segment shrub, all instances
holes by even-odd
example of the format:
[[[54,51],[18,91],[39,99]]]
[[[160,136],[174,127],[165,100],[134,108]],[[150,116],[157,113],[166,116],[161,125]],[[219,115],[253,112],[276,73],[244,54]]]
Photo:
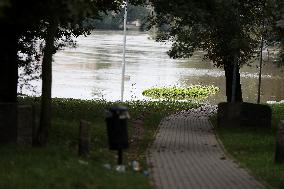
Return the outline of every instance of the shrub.
[[[210,95],[212,95],[216,94],[219,90],[219,88],[212,85],[211,86],[193,85],[192,86],[185,88],[178,87],[174,86],[172,87],[152,88],[143,91],[142,94],[145,96],[155,99],[159,99],[176,100],[202,100],[206,98]]]

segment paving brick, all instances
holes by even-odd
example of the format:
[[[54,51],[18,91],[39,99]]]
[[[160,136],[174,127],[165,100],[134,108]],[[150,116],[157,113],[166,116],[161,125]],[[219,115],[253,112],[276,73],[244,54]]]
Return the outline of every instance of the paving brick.
[[[149,154],[147,158],[148,163],[151,164],[151,174],[155,188],[160,189],[263,189],[266,187],[258,181],[244,169],[227,157],[221,147],[218,143],[211,124],[203,111],[201,116],[197,116],[198,112],[195,111],[193,115],[191,112],[173,115],[163,119],[159,126],[159,130],[152,146],[149,150]]]

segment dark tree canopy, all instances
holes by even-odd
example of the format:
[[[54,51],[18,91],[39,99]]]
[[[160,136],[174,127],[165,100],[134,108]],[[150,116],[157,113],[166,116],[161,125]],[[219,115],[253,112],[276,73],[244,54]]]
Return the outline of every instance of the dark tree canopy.
[[[265,30],[269,31],[267,36],[274,36],[278,35],[275,29],[278,11],[275,12],[276,7],[280,4],[281,0],[190,0],[150,0],[155,9],[152,21],[158,28],[157,41],[170,40],[173,42],[169,55],[174,58],[187,58],[193,55],[196,50],[202,50],[206,53],[205,58],[212,60],[215,65],[219,67],[223,67],[225,71],[226,81],[226,88],[227,100],[231,102],[232,96],[232,88],[234,77],[236,78],[237,101],[242,101],[241,94],[241,89],[239,71],[239,67],[243,64],[249,63],[252,58],[256,56],[256,51],[259,47],[262,36],[264,36],[263,25],[266,24]],[[237,66],[236,77],[234,71],[234,66]]]
[[[162,35],[158,36],[159,40],[169,39],[173,41],[173,48],[169,53],[171,57],[178,58],[183,58],[190,57],[196,49],[201,49],[207,52],[206,58],[207,57],[219,66],[223,65],[228,60],[232,61],[232,57],[236,52],[240,52],[239,61],[240,63],[244,63],[251,59],[255,49],[258,45],[259,37],[260,35],[259,28],[261,24],[263,2],[258,0],[253,1],[249,0],[243,1],[213,0],[205,0],[201,1],[193,0],[189,1],[156,0],[153,2],[157,14],[155,22],[159,23],[162,26],[166,24],[168,26]]]
[[[44,100],[42,108],[43,122],[47,126],[41,127],[43,132],[47,131],[52,119],[50,115],[51,109],[51,70],[52,56],[57,50],[67,45],[74,45],[72,38],[81,35],[87,34],[92,29],[85,26],[81,23],[86,17],[97,18],[100,11],[105,12],[109,10],[117,11],[123,2],[122,0],[64,0],[60,1],[52,0],[28,0],[24,1],[14,0],[5,0],[0,2],[0,39],[1,43],[0,48],[0,61],[1,65],[0,74],[0,103],[13,104],[10,112],[6,111],[2,121],[5,124],[0,125],[0,141],[9,142],[15,142],[17,133],[17,116],[16,111],[17,105],[18,70],[18,66],[29,66],[31,62],[38,61],[41,55],[41,51],[38,51],[37,40],[42,39],[44,42],[42,50],[43,52],[43,65],[42,69],[43,81],[43,98]],[[33,72],[34,67],[30,67],[26,70],[28,74]],[[136,4],[138,1],[133,0]]]

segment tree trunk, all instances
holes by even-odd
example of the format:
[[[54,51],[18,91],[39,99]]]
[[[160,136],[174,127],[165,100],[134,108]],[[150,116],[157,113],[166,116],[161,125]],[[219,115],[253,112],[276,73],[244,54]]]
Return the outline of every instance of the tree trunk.
[[[0,38],[1,42],[0,49],[0,61],[1,65],[0,74],[0,80],[1,84],[0,89],[0,103],[16,103],[17,101],[17,89],[18,75],[17,54],[17,40],[16,33],[12,30],[15,30],[12,25],[8,24],[0,24]]]
[[[47,35],[45,41],[46,45],[45,43],[44,54],[42,64],[42,88],[41,105],[40,124],[38,130],[38,145],[43,146],[47,144],[48,140],[49,128],[50,130],[52,116],[51,115],[51,104],[52,98],[51,100],[52,80],[52,58],[55,51],[55,47],[54,46],[56,33],[58,25],[56,21],[52,21],[47,29]]]
[[[0,39],[1,43],[0,48],[0,62],[1,66],[0,73],[0,143],[15,143],[17,139],[17,94],[18,72],[17,52],[18,46],[18,40],[15,28],[10,24],[0,23]]]
[[[233,80],[234,68],[233,64],[229,63],[226,63],[224,66],[226,81],[226,90],[227,102],[232,102],[232,94]],[[240,78],[239,66],[237,66],[236,69],[237,69],[236,82],[236,91],[235,102],[241,102],[243,101],[242,96],[242,91],[241,87]]]

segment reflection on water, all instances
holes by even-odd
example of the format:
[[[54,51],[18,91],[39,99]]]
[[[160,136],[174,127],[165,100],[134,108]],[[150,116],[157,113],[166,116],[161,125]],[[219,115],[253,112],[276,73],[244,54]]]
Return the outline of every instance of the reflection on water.
[[[96,99],[103,98],[111,101],[120,99],[122,51],[123,34],[119,31],[98,31],[87,37],[82,37],[78,38],[78,47],[58,52],[54,57],[53,76],[53,97],[62,97],[88,99]],[[128,33],[127,40],[126,67],[125,90],[125,99],[129,100],[134,99],[146,99],[141,94],[143,90],[150,87],[175,85],[180,86],[188,86],[192,84],[202,84],[209,85],[213,84],[221,88],[221,93],[209,99],[215,103],[225,100],[225,80],[223,70],[215,67],[208,61],[202,61],[201,52],[187,60],[174,60],[169,58],[166,53],[169,48],[169,44],[161,44],[149,39],[149,36],[145,33],[135,31]],[[284,99],[283,74],[276,66],[269,64],[265,64],[263,72],[262,102],[269,100],[274,100],[278,101]],[[245,101],[252,102],[256,102],[256,95],[258,79],[257,70],[256,66],[246,67],[241,68],[243,93]]]

